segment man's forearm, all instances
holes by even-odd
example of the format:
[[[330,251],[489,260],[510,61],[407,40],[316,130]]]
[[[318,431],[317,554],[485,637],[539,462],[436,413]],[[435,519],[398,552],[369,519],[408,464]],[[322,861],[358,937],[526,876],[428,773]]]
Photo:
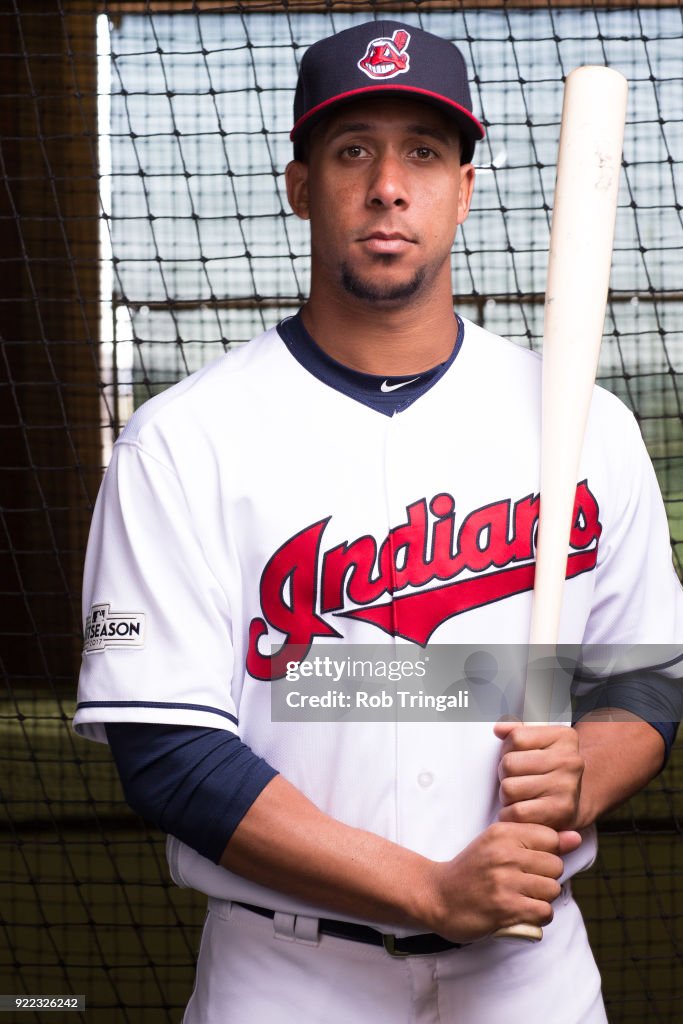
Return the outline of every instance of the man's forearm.
[[[648,723],[631,716],[632,720],[622,720],[629,714],[616,709],[612,712],[616,720],[599,720],[589,717],[573,726],[579,738],[579,752],[584,760],[584,766],[576,825],[579,829],[593,823],[599,816],[616,807],[645,786],[662,768],[665,746],[661,735]],[[604,719],[610,714],[608,710],[599,715]]]
[[[261,884],[346,914],[400,925],[421,927],[427,911],[426,880],[431,862],[419,855],[372,833],[350,827],[321,812],[310,800],[281,776],[277,776],[265,788],[251,807],[229,841],[220,862],[223,867]]]
[[[451,941],[466,942],[483,937],[503,926],[523,921],[545,925],[552,917],[551,903],[560,892],[557,881],[563,869],[562,855],[579,846],[581,837],[575,831],[561,832],[536,824],[493,824],[450,861],[436,862],[370,832],[352,828],[324,814],[284,778],[277,776],[264,788],[233,833],[220,860],[222,866],[260,884],[348,916],[440,934]]]

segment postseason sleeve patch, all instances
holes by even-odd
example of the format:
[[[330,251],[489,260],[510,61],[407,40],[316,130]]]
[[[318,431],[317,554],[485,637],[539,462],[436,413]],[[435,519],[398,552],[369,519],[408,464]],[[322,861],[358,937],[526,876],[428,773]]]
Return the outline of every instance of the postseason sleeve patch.
[[[88,654],[97,653],[109,648],[140,648],[144,647],[145,617],[144,613],[111,611],[110,604],[93,605],[86,620],[83,653]]]

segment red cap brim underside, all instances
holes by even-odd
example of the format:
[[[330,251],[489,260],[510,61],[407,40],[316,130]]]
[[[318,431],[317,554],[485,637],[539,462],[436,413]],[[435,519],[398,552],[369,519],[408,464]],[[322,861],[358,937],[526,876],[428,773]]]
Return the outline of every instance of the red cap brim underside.
[[[385,85],[374,85],[339,94],[326,100],[307,111],[294,125],[290,134],[290,140],[294,142],[300,138],[302,129],[310,119],[327,108],[339,102],[358,96],[380,91],[409,93],[432,100],[463,115],[477,131],[479,141],[485,137],[485,129],[469,110],[440,94],[431,91],[410,86],[391,84]]]

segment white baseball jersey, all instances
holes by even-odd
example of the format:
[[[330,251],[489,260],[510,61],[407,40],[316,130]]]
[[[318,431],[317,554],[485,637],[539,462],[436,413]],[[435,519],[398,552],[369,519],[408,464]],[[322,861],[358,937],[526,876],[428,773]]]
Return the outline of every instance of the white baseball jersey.
[[[270,680],[285,671],[280,647],[287,642],[304,651],[318,644],[523,644],[528,637],[539,482],[540,358],[464,320],[457,356],[429,390],[396,415],[384,415],[336,387],[296,359],[275,328],[140,407],[118,441],[97,504],[88,552],[84,590],[85,646],[75,727],[81,735],[103,742],[105,721],[136,721],[216,727],[233,731],[327,813],[352,826],[367,829],[436,860],[450,859],[497,817],[499,743],[490,723],[351,722],[299,723],[271,721]],[[670,644],[680,640],[683,605],[672,563],[667,523],[654,473],[632,416],[618,400],[600,388],[595,389],[579,476],[560,635],[561,643]],[[171,838],[168,853],[175,880],[215,896],[297,913],[317,909],[233,875]],[[567,863],[567,875],[592,860],[595,845],[590,837]]]

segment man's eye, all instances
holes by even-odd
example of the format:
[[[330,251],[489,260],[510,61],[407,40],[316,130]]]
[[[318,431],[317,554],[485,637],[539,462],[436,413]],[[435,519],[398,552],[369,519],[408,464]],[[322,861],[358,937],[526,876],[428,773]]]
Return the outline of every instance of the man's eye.
[[[359,145],[349,145],[344,150],[344,154],[352,158],[356,158],[362,155],[364,149]]]
[[[414,151],[415,155],[421,160],[427,160],[431,158],[435,155],[433,150],[431,148],[424,146],[419,146]]]

